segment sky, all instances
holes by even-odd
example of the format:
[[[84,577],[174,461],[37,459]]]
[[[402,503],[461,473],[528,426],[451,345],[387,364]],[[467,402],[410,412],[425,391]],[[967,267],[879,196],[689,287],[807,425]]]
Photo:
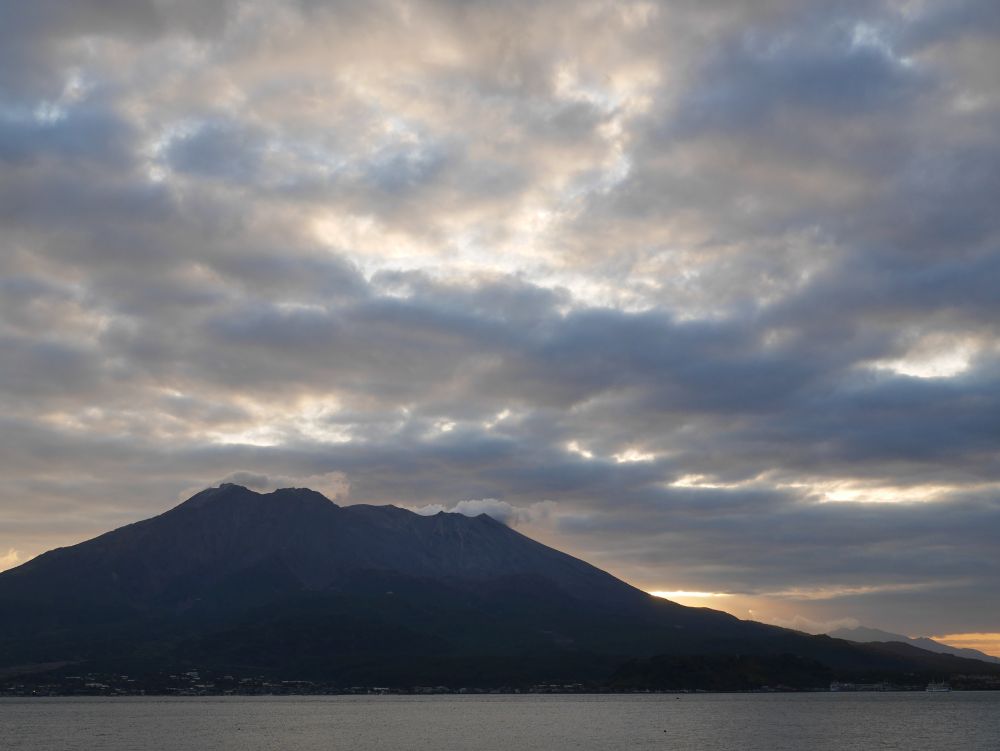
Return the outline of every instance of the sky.
[[[422,511],[486,512],[651,592],[813,632],[857,623],[912,635],[944,635],[1000,654],[1000,9],[995,0],[564,2],[391,1],[0,0],[0,569],[164,510],[202,488],[229,480],[257,489],[307,485],[342,503],[391,503]]]

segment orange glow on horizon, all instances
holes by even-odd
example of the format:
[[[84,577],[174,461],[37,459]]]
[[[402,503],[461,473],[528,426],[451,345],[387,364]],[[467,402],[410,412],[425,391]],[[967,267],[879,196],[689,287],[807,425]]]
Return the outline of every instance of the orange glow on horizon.
[[[730,597],[728,593],[723,593],[696,591],[650,591],[649,594],[684,605],[695,607],[704,607],[710,605],[707,601],[711,600],[711,606],[719,609],[721,604],[718,600]]]
[[[954,647],[975,649],[995,657],[1000,657],[1000,633],[994,632],[980,632],[978,633],[966,633],[937,635],[930,637],[934,640]]]

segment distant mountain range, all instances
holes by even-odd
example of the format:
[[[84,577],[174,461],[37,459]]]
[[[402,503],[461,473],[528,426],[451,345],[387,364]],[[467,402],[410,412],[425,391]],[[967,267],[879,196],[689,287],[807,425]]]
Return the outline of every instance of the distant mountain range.
[[[998,665],[922,650],[910,644],[860,644],[773,627],[704,608],[689,608],[649,595],[584,562],[529,539],[488,516],[469,517],[449,512],[426,517],[394,506],[339,506],[309,489],[286,489],[264,495],[227,483],[200,493],[165,513],[66,548],[52,550],[0,576],[0,675],[113,670],[139,676],[192,669],[347,685],[521,686],[541,681],[624,687],[751,688],[759,685],[822,686],[832,679],[942,678],[954,673],[1000,673]]]
[[[925,637],[912,638],[904,635],[887,632],[877,629],[860,626],[855,628],[843,628],[827,633],[832,637],[858,643],[885,643],[894,642],[908,644],[930,652],[945,654],[992,663],[1000,664],[1000,658],[987,654],[975,649],[954,647]]]

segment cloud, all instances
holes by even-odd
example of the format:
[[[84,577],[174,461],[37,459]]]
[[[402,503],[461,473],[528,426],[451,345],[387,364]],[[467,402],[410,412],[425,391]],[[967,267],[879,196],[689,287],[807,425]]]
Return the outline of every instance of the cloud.
[[[741,592],[819,622],[846,617],[904,632],[990,631],[1000,614],[982,599],[1000,580],[991,532],[997,528],[1000,317],[995,290],[1000,263],[996,12],[988,1],[906,7],[893,3],[548,4],[388,3],[196,3],[6,3],[0,38],[0,366],[0,545],[32,555],[150,515],[189,492],[226,478],[258,488],[309,485],[342,503],[385,503],[492,515],[652,589]]]
[[[166,150],[166,161],[173,170],[209,178],[217,178],[239,182],[251,181],[256,178],[267,143],[260,136],[236,126],[220,123],[209,123],[201,125],[191,132],[172,140]]]
[[[544,502],[532,504],[526,507],[515,506],[507,502],[492,498],[463,500],[449,507],[439,503],[432,504],[411,508],[415,513],[428,516],[440,513],[457,513],[472,517],[485,514],[508,526],[513,527],[527,522],[536,521],[545,518],[552,504]]]
[[[9,548],[5,555],[0,556],[0,571],[15,567],[19,565],[23,562],[20,553],[13,548]]]

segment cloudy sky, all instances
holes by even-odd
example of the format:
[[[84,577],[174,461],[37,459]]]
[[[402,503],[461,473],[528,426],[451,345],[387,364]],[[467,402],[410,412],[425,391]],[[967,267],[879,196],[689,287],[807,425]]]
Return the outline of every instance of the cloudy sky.
[[[421,510],[486,511],[648,590],[716,594],[682,599],[804,629],[853,621],[912,634],[1000,633],[1000,6],[993,0],[822,2],[407,2],[132,0],[0,0],[0,568],[163,510],[202,487],[230,478],[255,488],[309,485],[344,503],[393,503]]]

